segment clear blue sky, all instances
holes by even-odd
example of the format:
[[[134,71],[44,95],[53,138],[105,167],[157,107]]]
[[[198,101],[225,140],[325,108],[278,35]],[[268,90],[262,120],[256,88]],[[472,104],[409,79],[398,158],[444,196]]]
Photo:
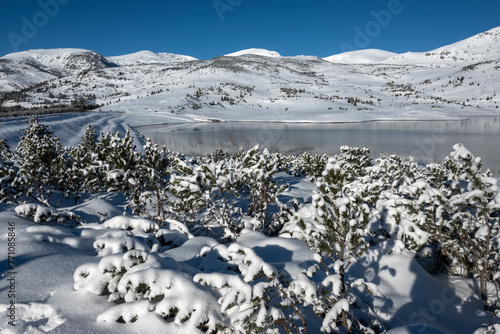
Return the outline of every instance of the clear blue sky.
[[[426,51],[455,42],[500,25],[500,0],[360,0],[311,0],[307,1],[289,0],[182,0],[169,1],[79,0],[4,0],[0,15],[0,56],[19,50],[43,48],[64,48],[69,47],[90,49],[107,56],[119,55],[144,50],[185,54],[201,59],[207,59],[243,49],[254,47],[277,51],[284,56],[305,55],[329,56],[350,49],[376,48],[395,52]]]

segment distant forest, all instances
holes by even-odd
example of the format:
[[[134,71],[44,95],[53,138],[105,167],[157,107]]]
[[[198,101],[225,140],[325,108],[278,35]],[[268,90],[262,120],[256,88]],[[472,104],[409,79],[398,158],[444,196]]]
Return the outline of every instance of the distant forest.
[[[0,93],[0,117],[9,117],[34,115],[54,114],[87,111],[101,107],[95,103],[95,95],[75,96],[73,99],[69,100],[67,94],[60,94],[57,96],[49,95],[47,99],[40,103],[40,107],[35,106],[27,108],[18,103],[26,101],[28,96],[24,90],[18,91]],[[13,106],[2,106],[2,104],[7,101],[15,101],[17,104]],[[53,101],[57,98],[57,102]]]

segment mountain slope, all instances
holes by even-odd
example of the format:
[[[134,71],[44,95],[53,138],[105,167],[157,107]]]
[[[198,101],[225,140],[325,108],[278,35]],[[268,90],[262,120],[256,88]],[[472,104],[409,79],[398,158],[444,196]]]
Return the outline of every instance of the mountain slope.
[[[500,27],[498,27],[487,31],[458,42],[426,52],[409,52],[392,57],[387,59],[385,62],[399,64],[431,64],[452,65],[456,63],[470,63],[482,61],[486,59],[491,60],[496,60],[500,59]]]
[[[21,63],[30,61],[38,63],[41,66],[52,69],[67,71],[72,74],[80,73],[81,72],[114,66],[107,59],[98,53],[93,51],[82,49],[39,49],[37,50],[28,50],[23,52],[11,53],[1,58]]]
[[[245,55],[255,55],[269,57],[281,57],[281,56],[278,52],[274,51],[270,51],[265,49],[253,48],[242,50],[228,54],[224,55],[230,57],[235,57]]]
[[[323,59],[335,63],[361,64],[382,62],[386,59],[397,55],[396,53],[375,49],[368,49],[364,50],[352,51],[330,56]]]
[[[382,50],[374,49],[368,49],[346,52],[334,55],[324,58],[326,60],[332,62],[351,64],[386,63],[408,65],[423,65],[438,64],[447,66],[451,66],[456,63],[479,62],[485,58],[496,60],[500,58],[500,26],[461,41],[426,52],[407,52],[402,54],[398,54]]]
[[[196,58],[188,56],[174,54],[172,53],[155,53],[147,50],[145,51],[140,51],[135,53],[124,55],[119,56],[107,57],[107,60],[113,63],[117,64],[121,66],[130,66],[142,64],[162,64],[185,61],[196,60]]]
[[[25,88],[46,81],[77,74],[115,66],[117,66],[98,53],[93,51],[82,49],[38,49],[8,54],[0,58],[0,91],[11,91]]]

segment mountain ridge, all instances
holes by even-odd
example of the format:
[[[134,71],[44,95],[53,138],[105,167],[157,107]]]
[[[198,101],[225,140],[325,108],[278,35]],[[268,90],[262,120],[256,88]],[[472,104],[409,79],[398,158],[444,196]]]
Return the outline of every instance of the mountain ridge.
[[[411,65],[416,59],[423,58],[427,58],[433,60],[443,59],[443,55],[447,56],[451,54],[451,58],[455,57],[455,61],[473,61],[478,60],[472,57],[468,58],[463,58],[463,54],[469,53],[476,55],[489,51],[492,46],[500,45],[500,26],[448,45],[443,46],[436,49],[423,52],[417,52],[395,53],[390,51],[374,49],[364,49],[345,52],[321,58],[331,62],[364,63],[391,62],[404,63],[403,58]],[[134,65],[140,63],[163,63],[183,61],[198,60],[197,58],[187,55],[183,55],[166,52],[154,52],[145,50],[123,55],[105,57],[97,52],[91,50],[74,48],[60,48],[58,49],[39,49],[22,51],[8,54],[0,57],[0,59],[20,59],[30,57],[39,61],[44,60],[43,64],[46,65],[51,62],[56,63],[52,58],[68,57],[68,55],[90,53],[96,54],[110,62],[119,65]],[[236,57],[244,55],[254,55],[270,57],[283,57],[279,52],[258,48],[248,48],[220,56]],[[473,52],[461,52],[461,58],[457,58],[456,51],[460,49],[471,48]],[[489,41],[486,46],[479,43],[479,48],[475,47],[474,41]],[[494,52],[500,57],[500,47],[496,47]],[[355,61],[358,57],[359,61]]]
[[[144,50],[133,53],[125,55],[106,57],[109,61],[121,66],[128,66],[142,64],[156,64],[176,62],[184,61],[199,60],[194,57],[164,52],[156,53],[148,50]]]

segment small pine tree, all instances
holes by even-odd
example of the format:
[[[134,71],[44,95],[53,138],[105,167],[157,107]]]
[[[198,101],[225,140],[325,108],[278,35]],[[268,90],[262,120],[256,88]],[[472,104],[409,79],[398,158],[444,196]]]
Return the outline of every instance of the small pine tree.
[[[71,164],[68,173],[70,176],[70,186],[75,199],[75,204],[77,204],[81,192],[97,192],[103,189],[98,185],[102,184],[102,177],[99,166],[95,161],[98,141],[98,136],[95,130],[89,125],[86,130],[79,145],[70,149],[69,152],[69,157],[71,160]]]
[[[324,282],[326,292],[320,293],[323,313],[325,312],[322,330],[327,331],[338,330],[337,324],[341,324],[345,331],[350,332],[358,325],[362,327],[349,313],[350,305],[356,301],[352,293],[353,284],[364,284],[371,287],[368,283],[359,281],[351,282],[346,278],[346,271],[350,264],[355,262],[362,255],[369,245],[367,241],[367,229],[370,217],[370,209],[361,196],[360,192],[354,191],[349,179],[353,176],[352,171],[362,168],[359,164],[361,160],[352,160],[343,164],[348,167],[345,171],[335,158],[331,158],[328,163],[323,174],[323,181],[318,182],[319,193],[313,196],[313,222],[305,222],[301,220],[297,223],[303,230],[302,238],[310,248],[319,255],[315,258],[328,275]],[[327,288],[330,284],[333,288]]]
[[[18,170],[15,164],[13,154],[7,144],[6,140],[0,140],[0,203],[16,203],[18,197],[22,194],[22,190],[16,182],[15,183]]]
[[[490,282],[498,285],[500,276],[500,247],[498,243],[500,224],[500,218],[494,215],[500,210],[500,196],[496,178],[492,177],[490,171],[483,172],[481,159],[475,157],[461,144],[456,144],[450,158],[455,160],[460,168],[458,180],[462,181],[462,192],[454,195],[450,198],[450,225],[455,240],[449,244],[449,249],[455,258],[459,259],[462,264],[469,270],[472,275],[479,278],[481,299],[485,310],[491,309],[488,297],[487,285]],[[453,184],[460,186],[460,181]]]
[[[189,165],[177,158],[174,163],[175,164],[174,171],[176,172],[171,175],[169,191],[174,195],[171,202],[172,209],[177,216],[177,218],[185,224],[192,232],[200,226],[195,225],[196,220],[196,216],[206,205],[206,200],[205,193],[207,190],[207,181],[205,175],[198,166]]]
[[[247,199],[249,202],[247,214],[257,219],[259,224],[253,228],[268,235],[275,233],[278,228],[273,225],[273,218],[270,212],[270,206],[278,201],[278,195],[287,189],[288,185],[280,185],[273,179],[273,175],[277,172],[277,162],[272,156],[266,148],[261,154],[258,146],[256,146],[248,151],[242,161],[242,173],[243,181],[248,189],[249,195]]]
[[[54,137],[48,126],[40,125],[38,117],[31,117],[29,120],[30,125],[28,129],[24,131],[17,148],[16,153],[19,158],[19,180],[26,194],[43,204],[47,206],[58,205],[66,195],[67,190],[66,186],[68,182],[65,173],[67,162],[63,148],[58,137]],[[54,194],[57,194],[55,202],[51,202]]]
[[[204,219],[205,223],[210,225],[214,224],[224,231],[224,237],[229,240],[235,240],[242,228],[238,224],[237,217],[241,215],[241,208],[237,206],[237,201],[240,197],[239,193],[242,187],[241,174],[233,168],[229,166],[227,162],[221,161],[201,165],[201,170],[204,174],[208,182],[207,186],[208,190],[205,195],[207,205],[206,210],[208,214]]]
[[[136,184],[129,196],[129,202],[135,214],[146,216],[157,221],[157,223],[161,226],[162,221],[165,221],[170,213],[169,204],[168,187],[174,158],[164,145],[161,149],[157,144],[152,144],[151,140],[148,138],[143,148],[144,152],[138,160],[137,158]]]
[[[313,155],[307,152],[305,152],[296,158],[291,169],[293,173],[299,176],[304,176],[308,177],[311,181],[315,181],[317,179],[321,177],[330,156],[323,154],[324,155],[318,154]]]
[[[224,265],[231,268],[232,273],[214,273],[206,272],[195,275],[193,280],[204,285],[210,285],[222,295],[219,300],[222,312],[230,316],[233,331],[239,333],[278,333],[280,328],[288,332],[307,333],[307,325],[305,317],[301,313],[304,302],[292,295],[300,289],[294,289],[292,284],[288,283],[275,267],[267,263],[250,248],[244,247],[234,242],[228,248],[224,245],[219,245],[205,251],[202,255],[207,263],[211,263],[223,261]]]
[[[113,134],[107,133],[101,137],[96,147],[97,161],[102,163],[103,170],[106,176],[105,179],[108,191],[120,191],[128,195],[137,184],[136,175],[135,176],[138,153],[135,149],[134,138],[128,129],[123,139],[119,133]]]

